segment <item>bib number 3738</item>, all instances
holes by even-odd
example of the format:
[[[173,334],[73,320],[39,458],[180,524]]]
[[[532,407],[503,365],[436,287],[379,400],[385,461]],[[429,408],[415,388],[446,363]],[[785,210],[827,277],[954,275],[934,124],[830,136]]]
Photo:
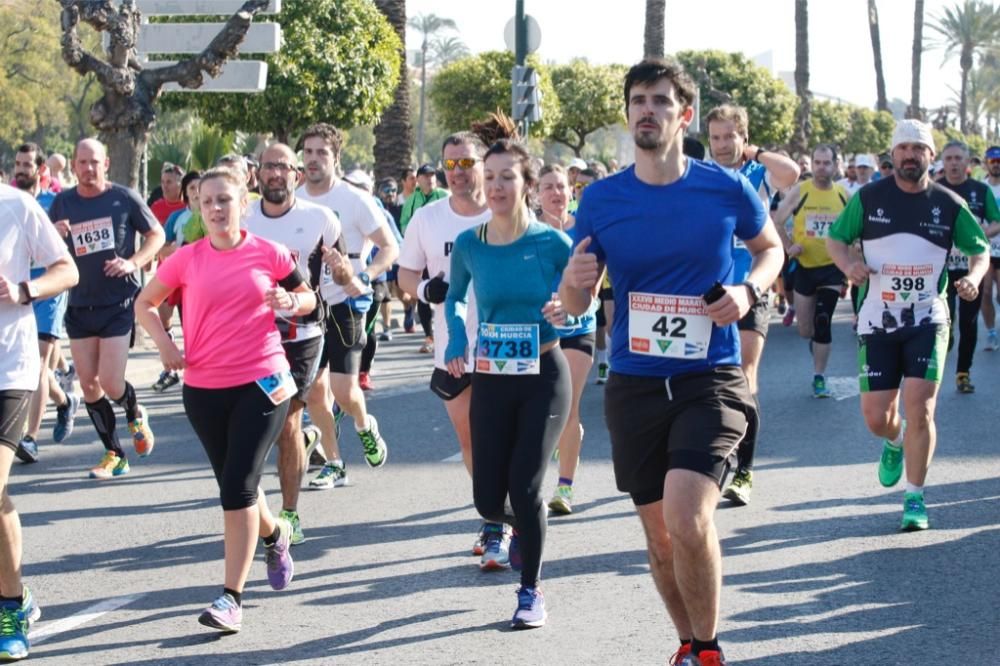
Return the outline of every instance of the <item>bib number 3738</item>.
[[[702,297],[662,295],[637,292],[629,292],[629,348],[632,353],[661,357],[688,359],[703,359],[707,357],[712,330],[712,322],[705,312],[705,304]]]
[[[490,374],[519,375],[539,375],[539,328],[537,324],[494,324],[481,322],[479,326],[475,372]]]

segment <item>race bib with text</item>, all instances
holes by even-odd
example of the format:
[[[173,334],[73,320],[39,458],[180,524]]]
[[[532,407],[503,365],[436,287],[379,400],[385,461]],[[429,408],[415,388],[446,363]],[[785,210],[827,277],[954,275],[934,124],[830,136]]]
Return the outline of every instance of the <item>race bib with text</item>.
[[[632,353],[662,357],[686,359],[706,359],[712,332],[712,321],[705,313],[705,302],[700,296],[677,296],[629,292],[629,349]]]

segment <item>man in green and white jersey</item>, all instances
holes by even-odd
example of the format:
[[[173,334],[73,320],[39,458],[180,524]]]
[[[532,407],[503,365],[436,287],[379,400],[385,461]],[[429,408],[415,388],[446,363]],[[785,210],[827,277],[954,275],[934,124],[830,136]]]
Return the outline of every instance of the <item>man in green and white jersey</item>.
[[[929,527],[922,489],[935,446],[934,409],[945,360],[949,323],[945,294],[947,289],[947,257],[953,245],[970,258],[968,273],[953,285],[963,301],[978,298],[978,287],[989,265],[989,243],[980,225],[959,195],[931,181],[927,171],[936,154],[930,127],[924,123],[909,119],[898,122],[892,140],[893,177],[885,178],[858,191],[832,226],[827,243],[830,256],[853,283],[861,285],[858,319],[861,407],[869,431],[885,440],[878,473],[881,484],[888,488],[900,481],[906,456],[906,482],[902,530],[920,530]],[[863,259],[854,259],[847,250],[857,239],[861,241]],[[899,415],[900,382],[909,426]]]

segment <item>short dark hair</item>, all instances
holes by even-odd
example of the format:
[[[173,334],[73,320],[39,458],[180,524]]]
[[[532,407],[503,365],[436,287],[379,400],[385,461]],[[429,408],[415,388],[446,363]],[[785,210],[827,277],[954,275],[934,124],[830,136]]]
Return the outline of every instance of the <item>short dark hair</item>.
[[[329,144],[334,154],[335,158],[339,161],[341,150],[343,143],[343,134],[338,128],[331,124],[327,123],[315,123],[306,129],[299,140],[296,146],[296,151],[302,151],[305,141],[310,138],[319,137]]]
[[[36,167],[40,166],[45,163],[46,157],[39,146],[35,143],[31,142],[26,142],[17,147],[16,153],[32,153],[36,156],[34,160]]]
[[[442,145],[442,154],[447,146],[452,145],[460,146],[466,144],[471,145],[480,158],[484,158],[487,151],[487,146],[479,135],[470,131],[461,131],[452,134],[445,138]]]
[[[624,90],[625,106],[627,111],[629,105],[631,88],[637,84],[649,86],[664,78],[672,83],[678,98],[682,103],[684,107],[689,107],[693,104],[696,94],[696,85],[680,64],[674,60],[657,57],[648,57],[630,68],[624,80]]]
[[[181,181],[181,192],[183,201],[187,204],[190,204],[187,192],[188,185],[193,181],[201,179],[201,172],[197,170],[191,170],[184,174]]]
[[[816,145],[813,149],[810,154],[810,159],[814,158],[815,154],[820,151],[830,151],[833,161],[836,162],[838,158],[838,153],[837,149],[834,145],[826,143],[821,143]]]
[[[415,175],[416,171],[416,168],[412,166],[407,166],[401,171],[400,178],[401,181],[406,179],[411,174]]]

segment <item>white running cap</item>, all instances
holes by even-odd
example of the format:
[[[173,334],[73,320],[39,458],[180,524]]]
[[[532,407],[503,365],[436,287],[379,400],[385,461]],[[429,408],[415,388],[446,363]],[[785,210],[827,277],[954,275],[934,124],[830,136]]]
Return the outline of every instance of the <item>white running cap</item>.
[[[930,125],[915,119],[905,119],[898,122],[894,131],[892,139],[892,147],[893,151],[898,145],[905,143],[919,143],[929,147],[932,152],[936,151],[933,135]]]

